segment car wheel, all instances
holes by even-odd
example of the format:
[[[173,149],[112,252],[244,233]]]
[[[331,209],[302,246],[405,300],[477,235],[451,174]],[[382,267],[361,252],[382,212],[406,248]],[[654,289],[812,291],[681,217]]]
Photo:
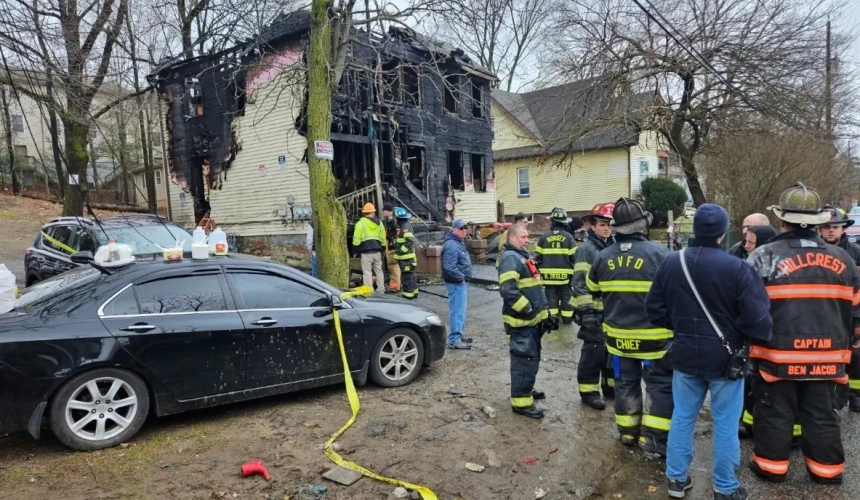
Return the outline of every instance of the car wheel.
[[[424,357],[424,349],[423,344],[418,334],[412,330],[403,328],[398,328],[384,334],[377,344],[372,353],[370,371],[372,380],[377,384],[383,387],[397,387],[406,385],[413,381],[421,369]]]
[[[53,432],[64,445],[77,450],[88,451],[111,447],[126,441],[139,431],[148,414],[150,401],[147,386],[141,378],[134,374],[123,370],[111,368],[104,368],[90,371],[74,377],[65,383],[54,397],[50,409],[50,421]]]

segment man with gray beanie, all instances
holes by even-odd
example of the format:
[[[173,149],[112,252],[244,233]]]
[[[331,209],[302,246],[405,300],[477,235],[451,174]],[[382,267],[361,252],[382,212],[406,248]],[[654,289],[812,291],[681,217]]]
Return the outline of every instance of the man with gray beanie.
[[[713,204],[704,204],[697,209],[693,223],[694,238],[689,247],[680,252],[671,253],[660,267],[646,299],[646,309],[649,318],[654,324],[674,331],[674,339],[666,359],[673,372],[672,382],[674,406],[667,450],[666,474],[668,482],[668,496],[682,499],[693,484],[688,470],[692,462],[695,423],[708,391],[714,432],[713,490],[715,500],[744,500],[748,497],[737,476],[740,460],[740,446],[737,427],[744,401],[743,350],[751,337],[766,340],[771,336],[772,322],[769,309],[769,299],[762,280],[749,264],[723,251],[720,244],[729,226],[728,216],[723,207]],[[739,371],[728,372],[733,360],[742,366]]]

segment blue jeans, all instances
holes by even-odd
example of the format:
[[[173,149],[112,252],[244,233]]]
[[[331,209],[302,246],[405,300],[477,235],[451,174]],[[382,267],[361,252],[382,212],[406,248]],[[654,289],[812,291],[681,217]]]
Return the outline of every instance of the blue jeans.
[[[694,426],[707,392],[711,393],[711,411],[714,430],[713,437],[713,476],[714,490],[727,495],[731,494],[741,486],[736,474],[740,465],[740,446],[738,434],[738,423],[743,407],[743,379],[731,380],[721,377],[709,379],[699,376],[688,375],[675,369],[673,376],[673,393],[674,407],[668,439],[666,466],[666,475],[668,479],[685,481],[694,455]]]
[[[455,284],[449,283],[445,283],[448,297],[449,313],[449,327],[448,344],[456,344],[461,341],[463,330],[465,325],[467,301],[468,284],[464,283]]]

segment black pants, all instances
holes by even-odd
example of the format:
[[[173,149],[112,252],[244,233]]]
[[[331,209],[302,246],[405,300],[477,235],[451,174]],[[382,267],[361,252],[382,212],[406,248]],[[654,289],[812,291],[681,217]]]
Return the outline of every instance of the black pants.
[[[510,342],[511,406],[515,408],[528,408],[534,405],[533,392],[537,374],[539,370],[541,347],[541,335],[536,327],[528,327],[526,328],[509,328]]]
[[[853,397],[860,397],[860,349],[852,348],[852,354],[850,362],[846,369],[849,379],[850,395]]]
[[[599,394],[602,384],[603,394],[607,397],[614,397],[614,388],[615,384],[613,368],[611,358],[608,354],[605,345],[605,337],[602,331],[580,328],[576,337],[583,340],[579,363],[577,369],[577,379],[580,395],[584,397]]]
[[[402,296],[405,298],[412,299],[417,298],[418,295],[417,282],[415,274],[415,264],[411,261],[398,261],[401,272],[401,284]]]
[[[788,472],[793,427],[798,419],[802,428],[802,449],[809,475],[821,480],[840,480],[844,469],[844,452],[841,437],[839,417],[833,407],[837,384],[831,381],[788,381],[766,382],[758,373],[751,375],[755,399],[754,440],[753,462],[761,474],[776,478],[783,478]]]
[[[544,285],[545,292],[551,314],[555,316],[561,316],[562,319],[572,321],[573,317],[574,309],[571,303],[572,293],[572,289],[568,283],[563,285]]]
[[[613,356],[615,372],[615,401],[616,423],[620,433],[624,436],[638,437],[641,444],[650,440],[660,449],[665,449],[674,406],[672,392],[672,373],[663,360],[642,360]],[[645,383],[645,411],[643,416],[643,404],[642,383],[643,379]]]
[[[741,423],[751,435],[753,431],[755,410],[755,396],[753,392],[753,383],[752,385],[753,371],[744,378],[744,410],[741,419]],[[792,432],[793,440],[799,440],[802,434],[801,426],[798,420],[795,420]],[[795,447],[798,446],[796,441],[795,442]]]

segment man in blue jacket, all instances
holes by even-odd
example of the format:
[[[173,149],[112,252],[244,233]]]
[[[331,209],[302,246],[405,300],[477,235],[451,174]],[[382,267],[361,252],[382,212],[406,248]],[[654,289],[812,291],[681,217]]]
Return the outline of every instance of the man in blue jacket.
[[[471,349],[470,340],[462,338],[465,325],[468,287],[466,281],[472,277],[471,261],[463,241],[466,235],[467,222],[461,219],[452,222],[452,229],[445,237],[441,254],[442,264],[442,277],[447,291],[449,308],[449,326],[448,347],[452,349]]]
[[[711,395],[711,408],[714,430],[714,500],[744,500],[749,497],[736,476],[741,461],[737,424],[743,408],[743,377],[728,379],[725,372],[730,359],[729,348],[733,353],[743,348],[750,338],[770,339],[772,326],[768,296],[762,280],[749,264],[724,252],[718,245],[728,228],[729,221],[726,211],[718,205],[704,203],[696,212],[693,223],[694,239],[685,251],[671,253],[660,267],[646,299],[646,308],[649,319],[655,325],[674,330],[674,341],[666,357],[673,372],[673,392],[674,408],[668,440],[666,473],[669,497],[682,499],[693,484],[688,472],[693,457],[694,425],[707,393]],[[681,258],[685,259],[690,275],[701,298],[728,344],[727,348],[705,313],[686,278],[681,265]]]

